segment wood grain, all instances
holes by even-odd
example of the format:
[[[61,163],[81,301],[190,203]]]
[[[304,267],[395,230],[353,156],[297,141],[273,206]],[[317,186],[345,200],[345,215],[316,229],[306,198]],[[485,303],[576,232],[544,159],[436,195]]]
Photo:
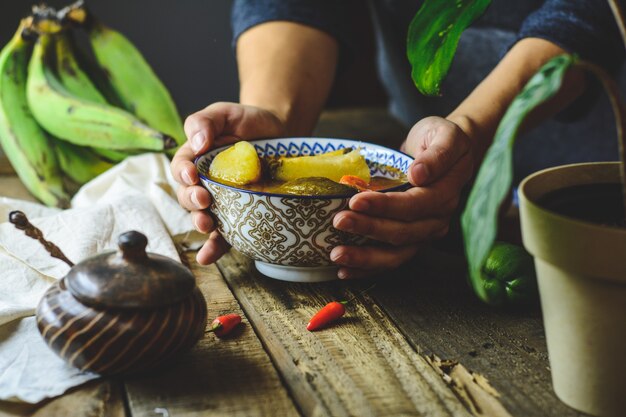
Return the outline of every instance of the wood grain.
[[[539,307],[516,311],[510,311],[489,307],[481,303],[473,294],[467,282],[465,265],[461,257],[432,250],[426,250],[410,264],[395,274],[389,274],[387,279],[393,285],[380,285],[371,291],[372,296],[399,327],[414,347],[426,355],[433,354],[443,359],[458,361],[468,369],[486,377],[490,384],[501,394],[500,401],[513,416],[582,416],[559,401],[552,389],[547,350]]]
[[[170,416],[287,416],[299,416],[298,412],[282,383],[273,365],[245,317],[242,323],[229,338],[219,339],[213,334],[207,334],[190,353],[177,358],[167,366],[157,371],[128,379],[126,385],[132,417],[145,416],[155,416],[155,410],[167,410]],[[230,312],[243,313],[215,266],[199,267],[189,254],[189,260],[201,290],[207,299],[210,323],[214,317]]]
[[[366,286],[361,282],[337,282],[318,284],[297,284],[272,280],[257,273],[249,260],[233,250],[217,263],[222,273],[266,346],[303,413],[308,416],[466,416],[470,414],[437,373],[407,342],[395,326],[368,295],[360,295],[348,305],[346,315],[332,328],[312,333],[304,328],[309,319],[317,310],[330,301],[347,299]]]

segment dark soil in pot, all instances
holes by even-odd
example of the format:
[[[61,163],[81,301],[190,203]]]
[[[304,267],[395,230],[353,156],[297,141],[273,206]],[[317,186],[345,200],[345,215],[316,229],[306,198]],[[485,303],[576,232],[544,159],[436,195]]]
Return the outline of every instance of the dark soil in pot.
[[[626,222],[620,183],[603,183],[601,184],[594,184],[578,185],[557,190],[551,192],[542,197],[537,203],[549,210],[565,216],[605,226],[626,228]]]

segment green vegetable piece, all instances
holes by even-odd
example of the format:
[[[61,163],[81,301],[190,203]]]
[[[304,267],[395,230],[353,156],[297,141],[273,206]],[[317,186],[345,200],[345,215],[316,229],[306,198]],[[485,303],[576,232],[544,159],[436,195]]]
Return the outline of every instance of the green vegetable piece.
[[[481,300],[490,303],[492,296],[484,285],[481,270],[496,237],[498,212],[503,201],[510,191],[512,180],[512,146],[524,119],[534,108],[554,96],[560,89],[564,74],[577,60],[574,56],[563,55],[554,58],[544,65],[530,80],[508,109],[496,132],[493,143],[487,153],[479,171],[461,218],[466,256],[468,261],[470,278],[474,291]]]
[[[532,256],[520,246],[502,242],[496,242],[490,252],[481,271],[481,281],[486,297],[485,301],[492,305],[521,305],[535,302],[538,298],[535,270]]]
[[[482,15],[490,4],[492,0],[426,0],[413,19],[408,29],[407,50],[407,55],[412,68],[412,78],[417,88],[422,94],[430,96],[440,94],[440,84],[447,74],[456,51],[459,40],[463,31]]]
[[[313,196],[336,195],[351,195],[356,194],[357,190],[352,187],[341,184],[324,177],[305,177],[286,182],[279,187],[277,193],[290,194],[302,196]]]

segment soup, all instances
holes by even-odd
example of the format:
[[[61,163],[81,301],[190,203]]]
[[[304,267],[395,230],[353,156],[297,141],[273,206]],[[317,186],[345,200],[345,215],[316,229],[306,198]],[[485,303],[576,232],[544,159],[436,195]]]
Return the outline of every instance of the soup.
[[[389,189],[406,184],[406,174],[395,168],[385,165],[383,171],[391,174],[391,178],[384,176],[370,176],[370,167],[358,149],[342,149],[313,156],[273,157],[259,157],[252,145],[247,142],[240,142],[216,155],[209,169],[209,178],[217,182],[243,189],[260,192],[306,196],[339,195],[348,195],[367,190],[375,191]]]

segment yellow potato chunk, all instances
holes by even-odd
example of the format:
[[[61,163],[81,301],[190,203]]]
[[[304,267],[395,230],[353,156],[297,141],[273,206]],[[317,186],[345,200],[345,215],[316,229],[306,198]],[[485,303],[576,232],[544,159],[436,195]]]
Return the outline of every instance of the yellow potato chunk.
[[[330,151],[322,154],[314,155],[316,157],[327,157],[332,156],[343,155],[349,152],[351,150],[349,149],[342,148],[334,151]]]
[[[262,171],[261,162],[253,145],[245,141],[240,141],[233,146],[219,153],[213,160],[210,166],[209,173],[210,177],[216,180],[228,182],[237,185],[244,185],[256,182],[260,180]]]
[[[369,168],[364,158],[357,149],[344,154],[330,153],[313,156],[291,157],[281,158],[274,173],[275,178],[282,181],[289,181],[306,177],[324,177],[337,182],[345,175],[351,175],[356,176],[369,183],[370,179],[370,173]]]

